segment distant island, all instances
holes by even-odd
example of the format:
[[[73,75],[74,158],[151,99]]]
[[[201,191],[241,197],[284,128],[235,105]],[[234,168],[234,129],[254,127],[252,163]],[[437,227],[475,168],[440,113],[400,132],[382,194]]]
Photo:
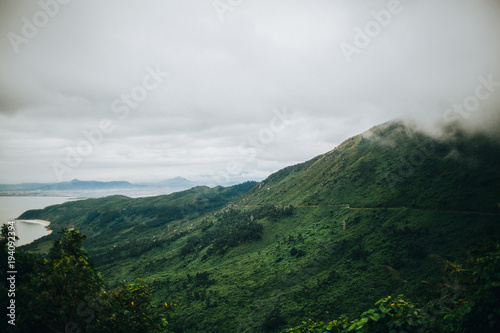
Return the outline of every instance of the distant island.
[[[107,182],[97,181],[83,181],[76,179],[67,182],[47,183],[33,183],[11,184],[0,184],[0,196],[71,196],[80,195],[89,196],[90,192],[101,193],[106,195],[115,194],[125,194],[138,195],[142,193],[160,194],[164,192],[168,193],[201,185],[205,185],[198,182],[192,181],[182,177],[177,177],[157,182],[141,183],[131,183],[127,181],[111,181]]]

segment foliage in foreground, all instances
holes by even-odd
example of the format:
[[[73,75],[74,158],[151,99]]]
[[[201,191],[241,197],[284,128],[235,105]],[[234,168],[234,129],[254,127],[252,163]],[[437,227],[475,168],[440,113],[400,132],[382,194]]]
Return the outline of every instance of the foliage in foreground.
[[[469,332],[500,332],[500,243],[488,251],[482,250],[482,255],[476,259],[471,259],[463,266],[451,263],[445,260],[440,260],[444,271],[450,271],[444,283],[436,284],[440,289],[440,297],[421,306],[410,301],[403,295],[383,298],[375,303],[375,307],[365,312],[358,318],[350,321],[345,315],[335,320],[326,322],[309,320],[302,322],[299,326],[285,330],[284,333],[331,332]]]
[[[105,291],[105,282],[82,247],[82,241],[87,237],[74,228],[62,231],[62,236],[55,241],[46,258],[32,253],[16,250],[16,266],[20,274],[16,283],[16,325],[7,325],[6,321],[2,321],[3,331],[8,332],[95,332],[167,332],[165,313],[168,308],[167,302],[156,310],[151,304],[151,289],[139,279],[131,284],[124,283],[111,291]],[[2,258],[7,258],[7,227],[3,226],[0,242]],[[2,284],[2,307],[7,301],[7,291]],[[2,274],[7,271],[4,260],[2,260]]]

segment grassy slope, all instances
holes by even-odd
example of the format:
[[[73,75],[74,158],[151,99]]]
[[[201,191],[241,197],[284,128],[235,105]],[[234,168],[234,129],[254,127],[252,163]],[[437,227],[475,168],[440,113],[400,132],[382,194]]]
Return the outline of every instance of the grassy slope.
[[[157,235],[170,234],[170,230],[180,229],[184,222],[225,206],[238,198],[254,186],[255,182],[249,182],[227,188],[219,187],[214,188],[202,187],[196,187],[188,190],[167,195],[134,199],[123,196],[113,196],[97,199],[90,199],[72,202],[51,206],[41,210],[31,210],[24,213],[19,217],[23,219],[35,218],[44,218],[51,221],[51,229],[58,231],[63,228],[78,227],[88,236],[86,243],[88,248],[91,253],[102,247],[114,246],[116,242],[122,243],[144,239],[149,243],[148,235]],[[55,232],[25,247],[34,250],[47,248],[47,244],[57,237],[57,232]],[[99,262],[99,258],[94,258]]]
[[[251,185],[226,189],[199,188],[168,196],[140,199],[131,199],[119,196],[66,204],[28,213],[24,216],[48,219],[56,226],[75,224],[90,236],[85,245],[108,281],[142,277],[154,286],[157,303],[176,299],[179,304],[170,321],[175,332],[210,332],[277,331],[286,324],[296,324],[307,316],[319,319],[333,318],[343,313],[353,316],[366,309],[381,297],[403,292],[418,299],[431,291],[421,280],[438,280],[441,273],[437,264],[428,257],[431,253],[450,259],[465,257],[463,250],[483,239],[499,239],[498,216],[499,188],[498,164],[500,156],[498,146],[480,136],[468,137],[458,131],[451,139],[437,140],[405,129],[399,124],[389,124],[372,129],[370,133],[349,139],[336,149],[309,161],[277,172],[245,194]],[[242,211],[264,227],[261,239],[230,248],[223,254],[209,253],[213,245],[200,244],[190,253],[182,255],[181,251],[190,237],[206,235],[223,223],[228,209]],[[296,205],[291,215],[264,213],[266,204]],[[244,193],[236,206],[221,208]],[[32,246],[44,246],[42,240]]]
[[[388,123],[346,141],[334,150],[304,163],[281,170],[267,178],[261,187],[254,188],[248,195],[247,204],[271,203],[284,204],[349,204],[356,207],[400,207],[404,206],[427,209],[497,212],[498,208],[500,177],[498,170],[500,163],[500,144],[480,135],[469,135],[459,131],[443,139],[433,139],[423,134],[408,129],[398,123]]]

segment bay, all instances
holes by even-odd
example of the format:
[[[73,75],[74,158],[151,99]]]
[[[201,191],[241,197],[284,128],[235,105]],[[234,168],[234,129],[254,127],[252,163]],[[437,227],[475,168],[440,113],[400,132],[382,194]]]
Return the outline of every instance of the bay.
[[[28,196],[0,196],[0,223],[3,224],[18,217],[27,210],[36,209],[42,209],[49,206],[63,203],[73,199],[69,197],[50,197]],[[43,223],[23,222],[22,220],[16,222],[16,235],[20,238],[16,246],[24,245],[50,233],[50,229]]]

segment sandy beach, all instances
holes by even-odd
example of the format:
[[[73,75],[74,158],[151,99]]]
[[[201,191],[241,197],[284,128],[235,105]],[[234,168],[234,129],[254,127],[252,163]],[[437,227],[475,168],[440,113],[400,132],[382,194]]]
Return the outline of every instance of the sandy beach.
[[[48,221],[36,219],[32,220],[14,220],[17,222],[31,223],[36,224],[40,224],[48,226],[50,225],[50,222]]]

